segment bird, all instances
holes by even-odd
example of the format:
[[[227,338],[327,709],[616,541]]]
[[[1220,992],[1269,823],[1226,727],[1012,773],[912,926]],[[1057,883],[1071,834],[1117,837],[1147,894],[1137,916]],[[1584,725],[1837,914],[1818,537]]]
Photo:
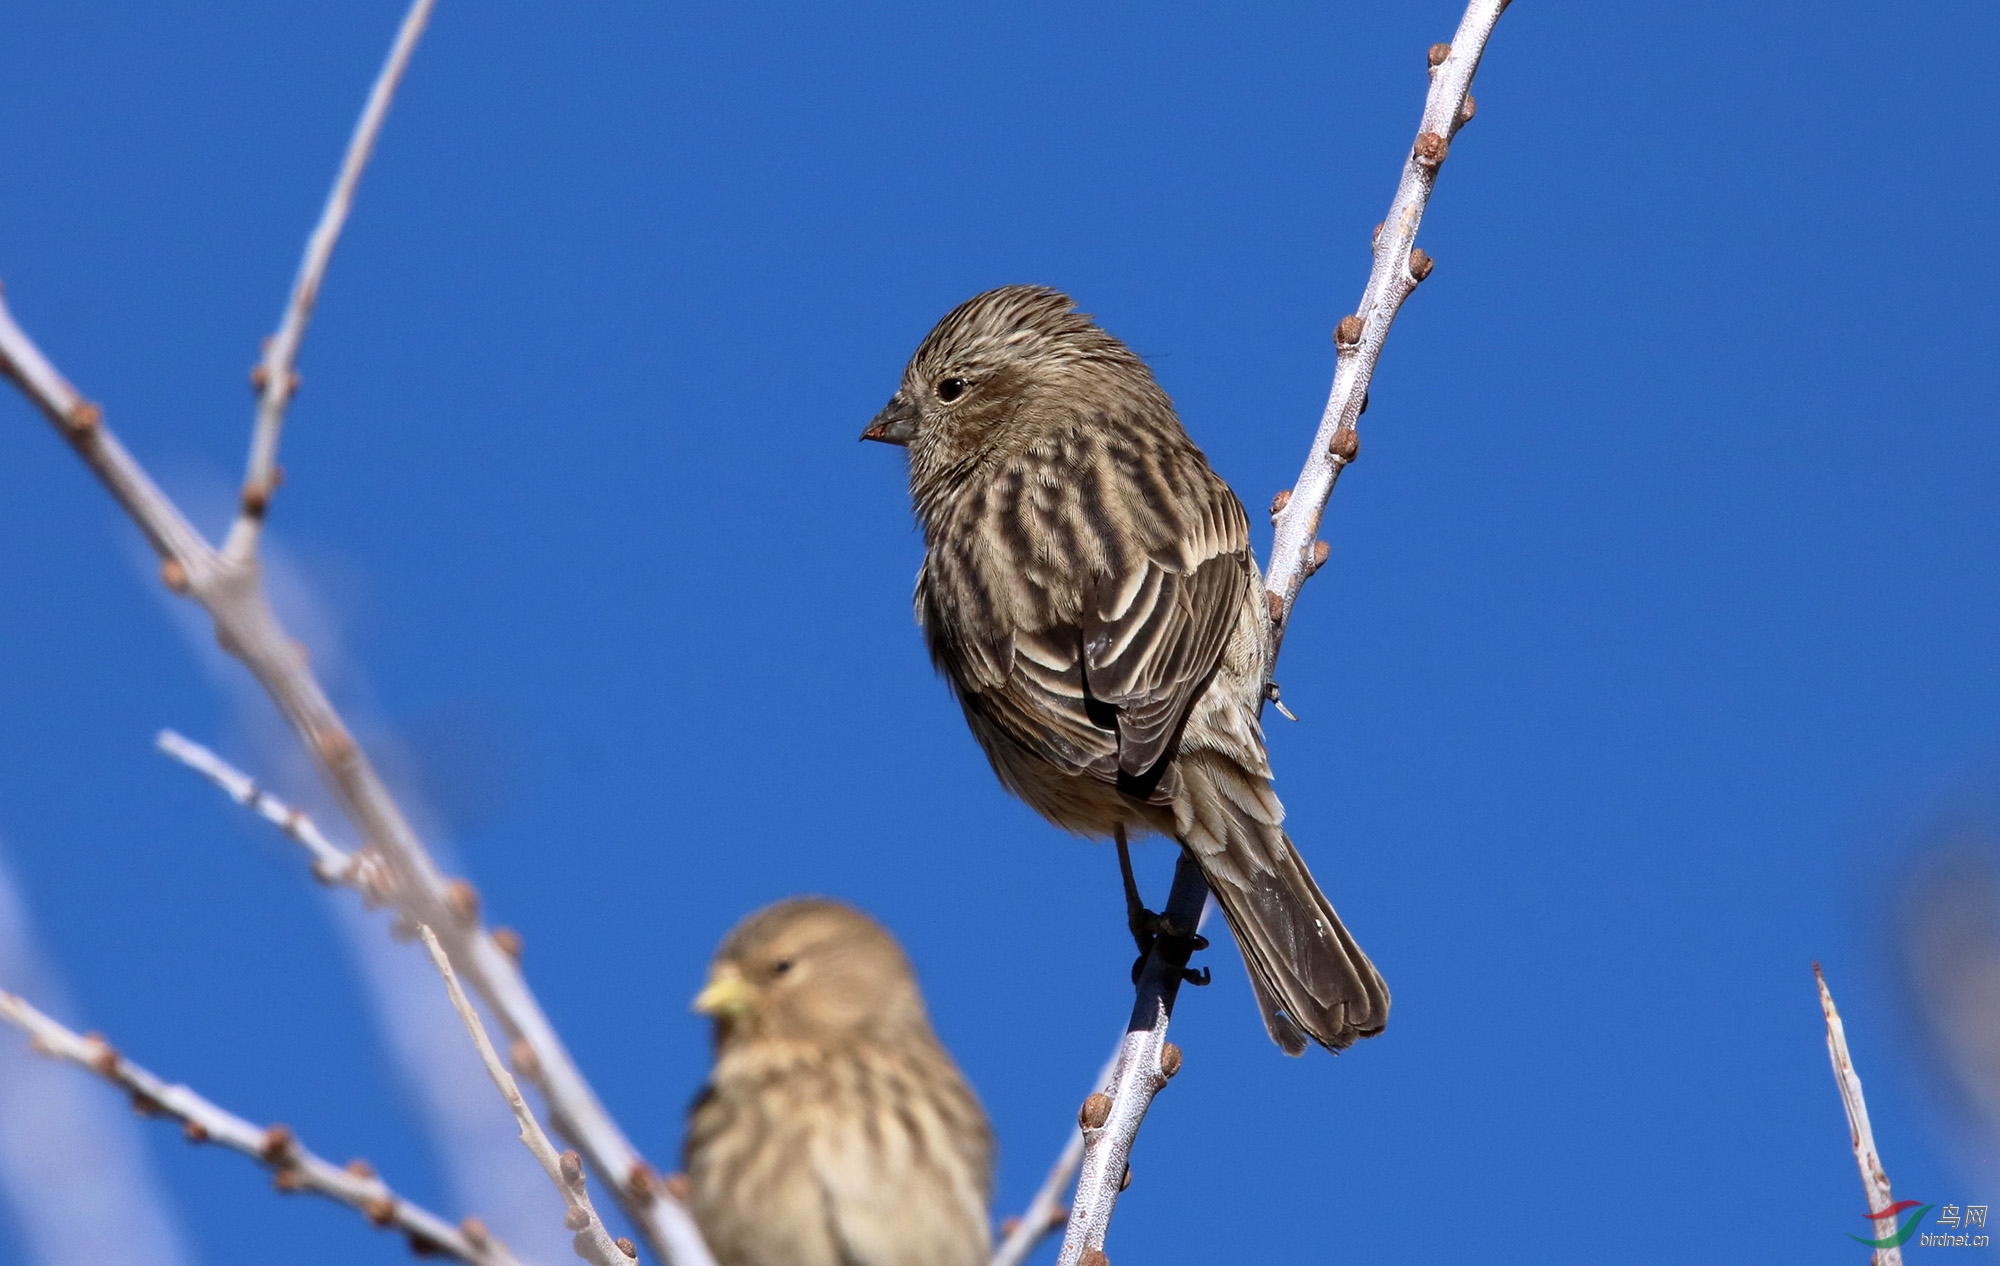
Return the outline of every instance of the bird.
[[[1145,361],[1055,288],[1011,284],[973,296],[941,319],[909,358],[897,390],[860,437],[907,448],[910,499],[925,543],[913,604],[929,652],[1003,787],[1067,832],[1117,841],[1132,928],[1143,955],[1158,933],[1197,939],[1142,909],[1132,880],[1126,840],[1149,832],[1171,837],[1198,864],[1240,948],[1268,1034],[1287,1054],[1301,1055],[1310,1040],[1336,1052],[1384,1030],[1389,990],[1328,902],[1284,829],[1261,728],[1271,619],[1242,504],[1196,446]]]
[[[933,1031],[911,964],[895,938],[869,915],[836,900],[812,897],[783,900],[743,919],[722,941],[693,1008],[713,1019],[714,1059],[710,1076],[690,1107],[683,1159],[689,1208],[719,1266],[985,1266],[991,1251],[989,1204],[995,1142],[979,1099]]]

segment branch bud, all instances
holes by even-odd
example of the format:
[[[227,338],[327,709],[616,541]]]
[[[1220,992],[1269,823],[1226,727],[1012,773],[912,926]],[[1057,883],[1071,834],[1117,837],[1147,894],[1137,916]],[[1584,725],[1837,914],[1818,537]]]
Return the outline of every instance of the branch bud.
[[[480,906],[477,891],[466,879],[460,878],[448,882],[445,892],[445,902],[452,915],[462,924],[473,925],[477,922]]]
[[[646,1199],[652,1197],[658,1177],[656,1173],[648,1163],[642,1159],[633,1162],[626,1176],[626,1188],[635,1198]]]
[[[1283,597],[1276,593],[1267,591],[1266,595],[1270,619],[1275,624],[1282,623],[1285,615],[1285,605]]]
[[[370,1200],[362,1207],[364,1215],[370,1223],[379,1228],[387,1227],[394,1222],[396,1207],[395,1201],[391,1197],[382,1196]]]
[[[88,401],[80,400],[65,413],[64,422],[71,435],[79,438],[94,431],[100,426],[102,419],[102,412],[99,406]]]
[[[1182,1049],[1170,1041],[1163,1045],[1160,1058],[1161,1071],[1166,1078],[1171,1079],[1180,1071],[1183,1061]],[[1314,553],[1318,552],[1317,545]]]
[[[1101,1092],[1095,1092],[1086,1098],[1079,1111],[1078,1117],[1079,1125],[1085,1129],[1097,1129],[1103,1127],[1107,1120],[1113,1105],[1111,1097]]]
[[[1132,1180],[1132,1171],[1128,1162],[1122,1174],[1119,1185],[1119,1191],[1122,1192],[1130,1187]]]
[[[377,1178],[377,1172],[369,1162],[362,1158],[356,1158],[351,1160],[343,1167],[345,1172],[355,1177],[366,1180]]]
[[[1420,166],[1433,171],[1443,162],[1448,152],[1448,142],[1437,133],[1426,131],[1418,135],[1413,150],[1413,158]]]
[[[304,1176],[296,1167],[285,1166],[274,1170],[272,1182],[275,1190],[288,1194],[306,1190],[307,1186]]]
[[[524,1038],[516,1038],[510,1044],[509,1051],[510,1063],[517,1074],[533,1082],[539,1082],[543,1071],[538,1058],[532,1046]]]
[[[1100,1249],[1091,1248],[1084,1250],[1078,1260],[1079,1266],[1109,1266],[1108,1256]]]
[[[579,1154],[575,1149],[564,1151],[559,1159],[559,1169],[564,1182],[572,1188],[580,1187],[584,1180],[583,1171]]]
[[[1359,447],[1358,432],[1349,426],[1337,429],[1329,444],[1329,452],[1331,456],[1345,464],[1353,462],[1358,456]]]
[[[189,1119],[183,1125],[183,1133],[188,1142],[192,1144],[197,1144],[207,1141],[210,1136],[206,1127],[197,1120]]]
[[[179,594],[187,592],[189,580],[185,566],[178,559],[170,557],[161,561],[159,572],[163,585],[172,592]]]
[[[1428,64],[1431,68],[1435,68],[1442,64],[1450,55],[1453,47],[1447,43],[1438,43],[1430,46],[1427,56]]]
[[[499,926],[491,930],[491,936],[498,948],[517,964],[521,961],[524,948],[523,939],[517,931],[508,926]]]
[[[636,1260],[638,1256],[638,1251],[634,1242],[629,1237],[618,1237],[614,1242],[617,1247],[628,1259]]]
[[[287,1165],[293,1160],[296,1137],[287,1125],[275,1122],[265,1130],[259,1144],[259,1156],[268,1163],[275,1165]]]
[[[1269,512],[1274,525],[1279,517],[1288,505],[1292,495],[1292,489],[1285,489],[1276,494],[1270,504]]]
[[[1317,540],[1311,548],[1308,574],[1315,574],[1327,561],[1330,556],[1330,544],[1324,540]]]
[[[661,1182],[661,1186],[675,1199],[684,1203],[691,1198],[691,1182],[687,1174],[682,1171],[667,1175]]]
[[[572,1207],[565,1213],[564,1222],[565,1228],[572,1232],[581,1232],[589,1226],[591,1221],[590,1215],[580,1207]]]
[[[1472,94],[1468,93],[1460,110],[1457,117],[1457,125],[1461,127],[1472,120],[1476,113],[1476,103]]]
[[[358,753],[358,748],[353,739],[336,721],[316,730],[313,736],[313,744],[322,761],[332,768],[339,769],[351,763]]]
[[[84,1040],[91,1048],[88,1058],[89,1066],[102,1077],[112,1080],[116,1076],[118,1061],[118,1053],[101,1034],[94,1032],[86,1033]]]
[[[1336,325],[1333,337],[1337,345],[1344,347],[1351,347],[1360,341],[1364,327],[1362,319],[1358,315],[1350,314],[1341,319]]]
[[[1409,258],[1409,269],[1412,277],[1418,282],[1426,280],[1434,268],[1434,259],[1421,249],[1417,248],[1411,251]]]

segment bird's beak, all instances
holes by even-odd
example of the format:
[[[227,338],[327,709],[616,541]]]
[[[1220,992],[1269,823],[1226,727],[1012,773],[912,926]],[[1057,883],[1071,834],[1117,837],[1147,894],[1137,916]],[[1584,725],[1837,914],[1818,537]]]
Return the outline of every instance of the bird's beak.
[[[721,1018],[741,1016],[751,1010],[752,996],[750,988],[734,965],[723,964],[714,969],[707,984],[693,1000],[692,1008],[695,1012]]]
[[[898,392],[860,435],[862,441],[872,440],[900,446],[908,446],[916,435],[917,412],[903,394]]]

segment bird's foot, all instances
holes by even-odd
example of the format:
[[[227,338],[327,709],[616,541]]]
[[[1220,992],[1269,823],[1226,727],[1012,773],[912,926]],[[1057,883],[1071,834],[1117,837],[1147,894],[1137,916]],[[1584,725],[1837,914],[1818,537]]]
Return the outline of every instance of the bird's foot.
[[[1167,915],[1156,913],[1135,902],[1128,909],[1128,925],[1138,950],[1131,972],[1132,979],[1136,985],[1148,959],[1157,946],[1166,962],[1181,972],[1184,981],[1199,987],[1209,984],[1210,974],[1206,968],[1194,972],[1185,966],[1193,953],[1208,948],[1210,942],[1191,925],[1185,925]]]

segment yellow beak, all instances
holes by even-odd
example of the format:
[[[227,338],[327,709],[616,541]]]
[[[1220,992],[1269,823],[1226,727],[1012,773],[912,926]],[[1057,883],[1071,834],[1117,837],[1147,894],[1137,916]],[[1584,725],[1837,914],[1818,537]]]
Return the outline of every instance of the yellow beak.
[[[752,1008],[753,999],[750,987],[733,966],[724,965],[715,969],[707,984],[693,1000],[692,1009],[698,1013],[720,1017],[737,1017],[747,1014]]]

